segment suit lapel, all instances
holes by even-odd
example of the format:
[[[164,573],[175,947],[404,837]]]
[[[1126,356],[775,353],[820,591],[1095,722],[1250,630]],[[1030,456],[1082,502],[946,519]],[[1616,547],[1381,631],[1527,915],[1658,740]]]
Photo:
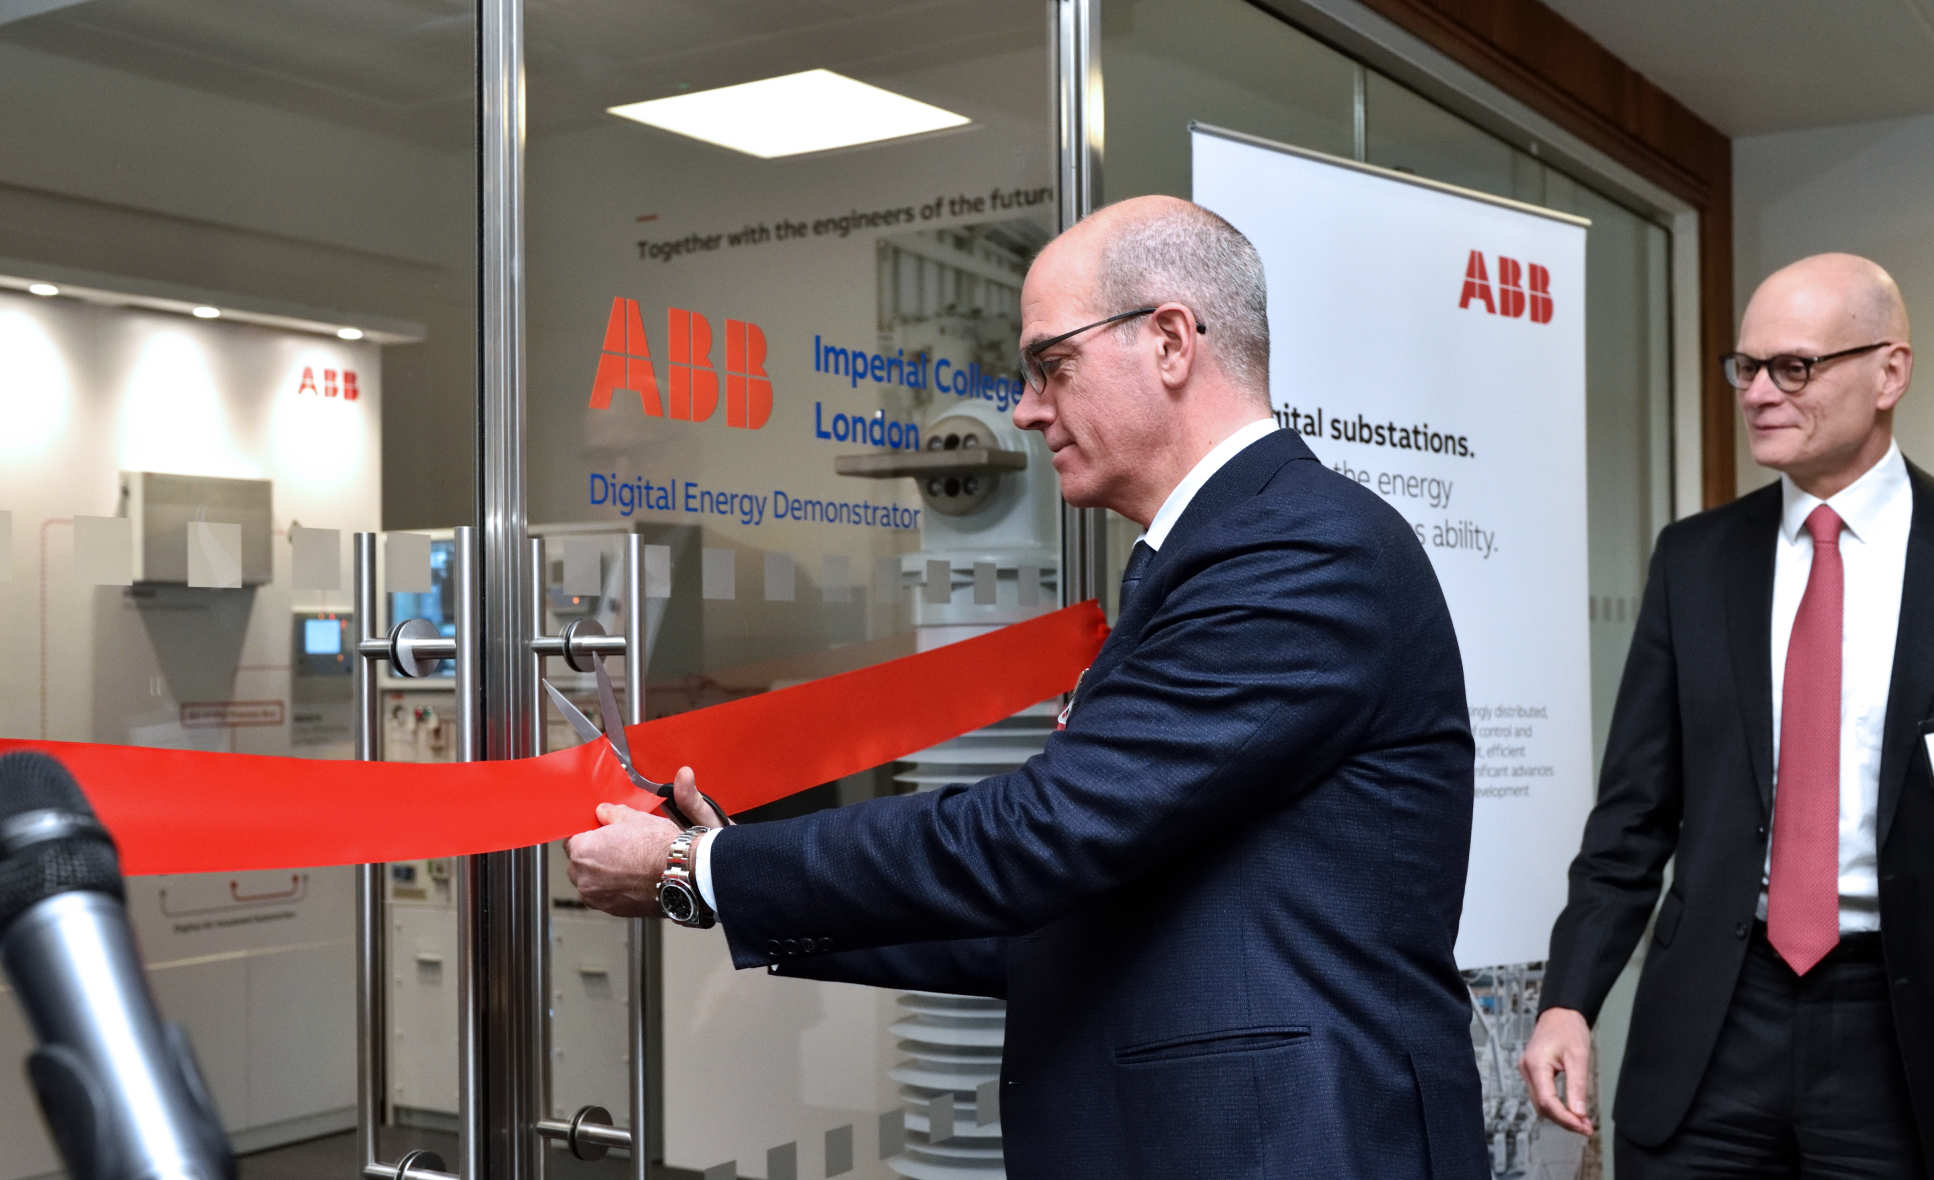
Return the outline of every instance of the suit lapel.
[[[1934,621],[1922,606],[1934,601],[1934,480],[1912,464],[1908,464],[1913,504],[1894,660],[1884,725],[1878,787],[1877,848],[1884,845],[1908,775],[1908,768],[1921,758],[1920,728],[1934,704]]]
[[[1721,565],[1726,584],[1729,647],[1744,731],[1763,814],[1771,814],[1772,791],[1771,616],[1776,538],[1782,499],[1777,484],[1749,497],[1742,505],[1742,516],[1729,537],[1722,544]]]

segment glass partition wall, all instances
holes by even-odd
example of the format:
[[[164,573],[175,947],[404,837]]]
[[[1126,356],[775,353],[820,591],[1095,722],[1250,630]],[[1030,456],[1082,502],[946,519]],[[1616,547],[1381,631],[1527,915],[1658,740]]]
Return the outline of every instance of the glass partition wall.
[[[0,9],[0,102],[7,112],[0,178],[0,397],[7,423],[0,458],[0,730],[7,737],[329,759],[355,756],[353,536],[377,529],[425,537],[382,571],[412,611],[449,623],[449,530],[474,522],[478,257],[476,14],[462,7],[412,12],[378,2],[174,3],[37,3]],[[335,1133],[343,1176],[353,1173],[358,1076],[355,869],[304,865],[281,871],[131,877],[126,907],[163,1012],[186,1027],[234,1145],[243,1153]],[[395,866],[397,1015],[384,1044],[395,1067],[378,1109],[455,1109],[455,1008],[410,1007],[417,997],[457,991],[450,879],[427,863]],[[0,1001],[0,1169],[6,1179],[53,1174],[58,1166],[20,1067],[31,1043],[11,996]],[[455,749],[453,683],[388,681],[381,704],[383,751],[395,760],[450,759]],[[415,1141],[402,1129],[379,1145],[391,1159]]]
[[[589,6],[91,0],[0,13],[0,83],[13,147],[0,160],[0,397],[11,413],[0,478],[0,654],[17,670],[0,691],[4,736],[335,758],[356,754],[352,533],[382,531],[373,633],[411,616],[456,633],[459,526],[476,525],[484,604],[471,618],[491,756],[543,752],[577,740],[536,698],[527,638],[642,615],[637,683],[609,659],[631,707],[661,717],[896,658],[1040,613],[1110,571],[1062,568],[1063,516],[1039,440],[1012,427],[1019,288],[1032,254],[1090,197],[1187,192],[1191,119],[1590,216],[1589,438],[1593,675],[1600,741],[1652,537],[1670,506],[1665,229],[1250,3],[1127,0]],[[493,865],[427,860],[383,866],[379,909],[377,1093],[359,1098],[354,871],[342,867],[133,880],[129,904],[162,1006],[188,1026],[236,1144],[264,1174],[356,1173],[359,1106],[381,1162],[426,1145],[467,1176],[998,1176],[999,1006],[776,979],[732,970],[717,934],[632,927],[581,907],[554,852]],[[984,776],[1024,759],[1053,725],[1047,707],[771,806],[755,819]],[[384,669],[374,744],[391,761],[457,759],[457,678],[406,679]],[[599,1106],[628,1128],[635,1051],[643,1048],[649,1165],[580,1158],[535,1131]],[[743,87],[775,81],[915,104],[923,124],[793,119],[807,100]],[[23,1089],[0,1104],[0,1180],[48,1174],[55,1160]],[[460,881],[493,907],[514,987],[465,959]],[[1492,1107],[1501,1168],[1525,1163],[1533,1134],[1519,1107]],[[1010,449],[1026,461],[1000,477],[948,471],[945,451]],[[543,674],[595,716],[593,678],[551,658]],[[458,1057],[462,1022],[494,1047],[482,1091]],[[660,100],[720,96],[746,101],[722,126]],[[0,1003],[0,1058],[25,1055],[26,1031]],[[629,546],[643,545],[642,603],[627,602]],[[1135,529],[1111,519],[1106,549],[1119,563]],[[1534,964],[1472,987],[1535,986]]]

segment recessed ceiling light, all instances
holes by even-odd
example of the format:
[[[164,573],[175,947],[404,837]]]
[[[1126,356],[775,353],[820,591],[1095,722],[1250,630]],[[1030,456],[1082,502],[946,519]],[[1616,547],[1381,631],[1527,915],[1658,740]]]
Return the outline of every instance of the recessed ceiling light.
[[[60,292],[59,288],[52,284],[41,282],[29,284],[28,291],[34,295],[44,297],[57,296]]]
[[[966,117],[825,69],[817,69],[763,80],[608,108],[612,114],[761,158],[774,158],[875,142],[961,126],[971,122]]]
[[[364,332],[360,329],[353,327],[344,327],[339,329],[336,334],[341,339],[347,341],[357,341],[364,338]]]
[[[220,310],[211,306],[204,305],[194,307],[191,314],[196,318],[205,319],[219,318],[222,314]]]

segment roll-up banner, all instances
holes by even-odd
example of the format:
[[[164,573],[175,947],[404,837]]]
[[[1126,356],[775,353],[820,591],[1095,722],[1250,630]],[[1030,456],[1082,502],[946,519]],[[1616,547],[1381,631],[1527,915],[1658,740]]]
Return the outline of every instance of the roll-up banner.
[[[1475,825],[1457,956],[1465,968],[1541,960],[1593,793],[1589,683],[1584,372],[1586,221],[1197,124],[1192,129],[1194,199],[1239,227],[1259,248],[1268,280],[1272,402],[1279,421],[1300,431],[1323,463],[1374,490],[1411,522],[1442,583],[1459,636],[1477,751]]]

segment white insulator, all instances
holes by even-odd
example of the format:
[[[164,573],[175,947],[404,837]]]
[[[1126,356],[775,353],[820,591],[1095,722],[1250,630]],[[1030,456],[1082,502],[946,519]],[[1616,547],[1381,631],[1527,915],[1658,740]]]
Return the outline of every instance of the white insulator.
[[[922,550],[899,556],[904,585],[920,589],[912,598],[918,649],[928,650],[1034,617],[1052,608],[1059,597],[1059,495],[1041,437],[1021,431],[991,403],[949,399],[928,423],[928,439],[973,435],[989,446],[1028,454],[1026,469],[1001,476],[983,503],[956,513],[931,509],[922,516]],[[1005,1176],[997,1111],[979,1111],[978,1095],[997,1096],[1006,1005],[995,1000],[908,993],[901,997],[902,1013],[891,1028],[905,1057],[888,1074],[900,1087],[905,1119],[905,1149],[888,1162],[895,1173],[916,1180],[989,1180]],[[895,779],[920,791],[967,784],[1016,769],[1040,751],[1051,733],[1061,704],[1058,699],[906,757]],[[958,357],[962,342],[987,333],[988,356],[1003,356],[1019,326],[976,318],[954,323],[934,320],[895,347],[948,345]],[[951,1109],[952,1133],[936,1135],[932,1115],[937,1100]]]
[[[888,1163],[895,1173],[913,1180],[991,1180],[1005,1175],[997,1110],[979,1111],[979,1095],[998,1092],[1006,1005],[991,999],[908,992],[899,997],[904,1015],[890,1027],[905,1058],[888,1075],[898,1083],[905,1108],[906,1147]],[[926,791],[956,783],[968,784],[1018,768],[1041,749],[1054,726],[1059,702],[1043,702],[1004,720],[907,757],[895,779]],[[953,1101],[953,1134],[938,1142],[933,1141],[931,1113],[936,1100],[947,1096]]]

